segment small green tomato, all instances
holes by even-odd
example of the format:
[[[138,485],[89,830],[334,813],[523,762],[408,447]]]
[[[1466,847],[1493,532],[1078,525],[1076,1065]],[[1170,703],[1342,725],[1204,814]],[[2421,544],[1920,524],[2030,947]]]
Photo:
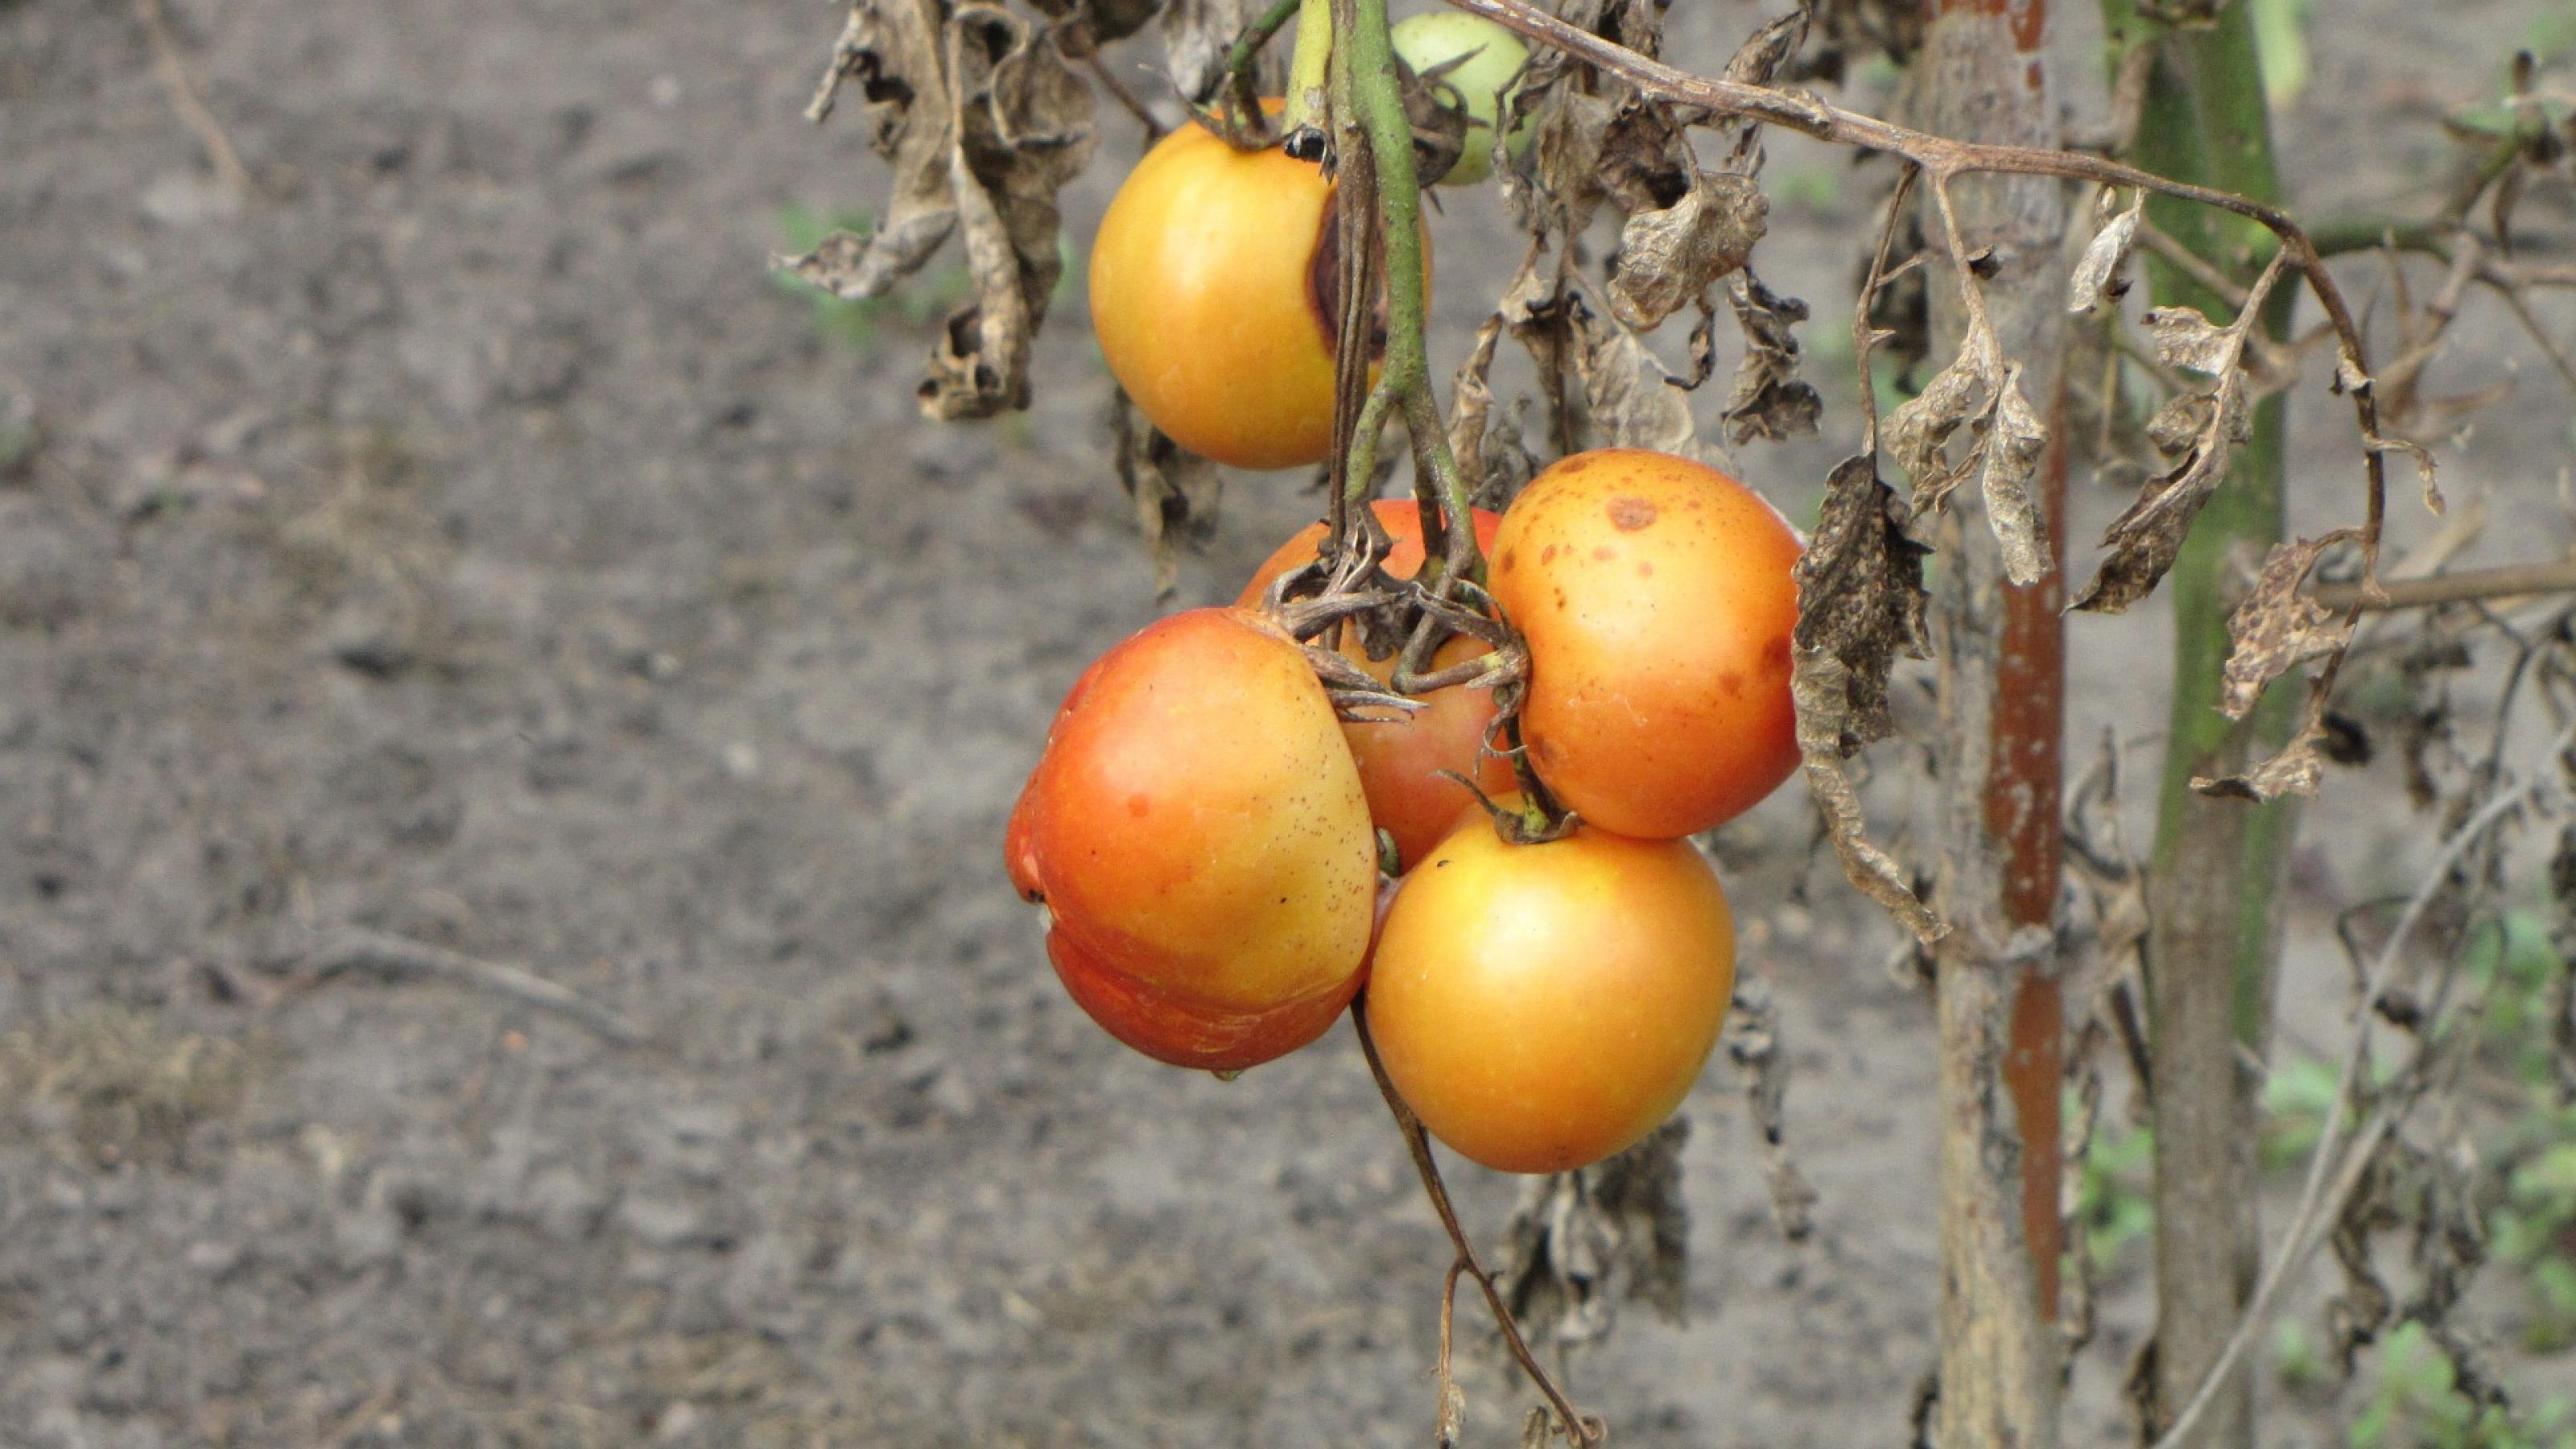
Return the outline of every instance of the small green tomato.
[[[1493,132],[1528,57],[1527,46],[1515,33],[1494,21],[1459,12],[1447,10],[1408,18],[1393,27],[1391,37],[1396,54],[1419,76],[1449,65],[1436,80],[1456,90],[1471,118],[1461,156],[1439,184],[1464,186],[1480,183],[1490,175]],[[1531,127],[1525,122],[1508,139],[1509,154],[1517,158],[1527,147]]]

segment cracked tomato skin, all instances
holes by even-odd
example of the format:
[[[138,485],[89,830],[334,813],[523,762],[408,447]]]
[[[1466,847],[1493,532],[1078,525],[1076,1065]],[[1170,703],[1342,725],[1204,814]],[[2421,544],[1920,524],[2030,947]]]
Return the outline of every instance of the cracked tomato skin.
[[[1088,270],[1093,324],[1109,368],[1145,415],[1181,446],[1222,463],[1257,471],[1310,465],[1322,459],[1330,444],[1333,403],[1333,335],[1336,319],[1324,313],[1315,271],[1334,192],[1316,164],[1294,159],[1278,148],[1239,153],[1213,132],[1191,122],[1154,144],[1122,184],[1097,231]]]
[[[1637,840],[1586,826],[1562,840],[1536,845],[1507,844],[1481,814],[1460,823],[1403,881],[1383,923],[1361,1008],[1392,1083],[1433,1135],[1470,1160],[1504,1172],[1543,1173],[1581,1168],[1632,1145],[1668,1117],[1687,1094],[1718,1038],[1733,993],[1734,931],[1726,897],[1713,869],[1687,840]]]
[[[1088,670],[1057,715],[1044,753],[1012,815],[1004,851],[1014,886],[1051,912],[1050,955],[1078,1003],[1121,1040],[1164,1061],[1232,1069],[1272,1058],[1318,1036],[1357,988],[1374,924],[1375,846],[1364,794],[1332,707],[1297,644],[1258,613],[1213,607],[1170,616],[1129,637]]]
[[[1517,787],[1508,761],[1483,752],[1486,731],[1497,709],[1492,690],[1456,685],[1424,695],[1424,707],[1399,720],[1344,721],[1343,729],[1361,776],[1374,822],[1394,837],[1401,869],[1409,869],[1474,802],[1462,785],[1437,773],[1450,770],[1475,780],[1491,796]],[[1377,520],[1390,536],[1391,550],[1381,566],[1396,579],[1413,579],[1424,562],[1419,508],[1411,499],[1373,502]],[[1238,599],[1239,606],[1256,606],[1276,578],[1315,559],[1326,529],[1318,522],[1296,533],[1259,568]],[[1396,658],[1369,659],[1354,630],[1344,627],[1335,646],[1381,682],[1391,680]],[[1433,670],[1448,668],[1490,652],[1484,641],[1458,634],[1443,643],[1431,661]],[[1480,508],[1473,514],[1480,547],[1490,551],[1501,516]]]
[[[1712,467],[1644,450],[1612,449],[1573,455],[1544,470],[1505,511],[1490,572],[1493,595],[1528,641],[1533,666],[1521,727],[1538,775],[1572,812],[1610,831],[1655,840],[1711,829],[1761,801],[1798,765],[1789,655],[1798,602],[1792,569],[1803,550],[1793,530],[1759,495]]]

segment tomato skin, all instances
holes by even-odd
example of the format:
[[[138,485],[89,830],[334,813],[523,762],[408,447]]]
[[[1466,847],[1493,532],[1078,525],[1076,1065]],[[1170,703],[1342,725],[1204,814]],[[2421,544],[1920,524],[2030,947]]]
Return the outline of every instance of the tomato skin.
[[[1333,319],[1321,314],[1312,274],[1334,192],[1316,164],[1292,158],[1278,148],[1242,153],[1193,122],[1155,143],[1125,180],[1097,230],[1089,267],[1091,317],[1109,368],[1146,416],[1182,446],[1222,463],[1257,471],[1311,465],[1330,448],[1333,395]]]
[[[1346,721],[1343,730],[1360,773],[1373,821],[1395,839],[1401,869],[1410,868],[1474,802],[1464,787],[1437,772],[1450,770],[1475,780],[1489,795],[1511,791],[1517,784],[1508,761],[1484,752],[1485,733],[1497,709],[1492,690],[1457,685],[1424,696],[1423,707],[1400,720]],[[1413,579],[1425,562],[1419,508],[1412,500],[1385,499],[1371,505],[1392,547],[1381,566],[1396,579]],[[1315,559],[1326,529],[1318,522],[1295,534],[1258,569],[1237,600],[1240,606],[1255,606],[1278,577]],[[1451,667],[1490,652],[1485,642],[1460,634],[1444,642],[1430,662],[1434,670]],[[1342,653],[1383,682],[1392,679],[1396,657],[1370,660],[1355,631],[1345,629],[1336,644]],[[1481,548],[1491,548],[1501,516],[1479,508],[1473,516]]]
[[[1533,667],[1521,727],[1538,775],[1570,810],[1610,831],[1646,838],[1672,838],[1711,828],[1757,804],[1798,765],[1789,651],[1798,608],[1792,569],[1802,550],[1795,533],[1760,496],[1713,468],[1669,455],[1615,448],[1570,456],[1541,473],[1507,509],[1497,539],[1491,591],[1528,642]]]
[[[1462,822],[1403,882],[1381,929],[1362,1009],[1391,1080],[1431,1133],[1473,1162],[1507,1172],[1571,1171],[1631,1146],[1668,1117],[1687,1094],[1718,1038],[1732,995],[1735,938],[1728,904],[1713,869],[1687,840],[1635,840],[1587,826],[1566,839],[1539,845],[1509,845],[1480,814]]]
[[[1131,636],[1095,664],[1059,713],[1041,760],[1015,809],[1005,854],[1015,885],[1047,902],[1063,974],[1066,960],[1096,963],[1117,979],[1074,996],[1131,1046],[1162,1022],[1165,1060],[1210,1052],[1210,1021],[1259,1017],[1355,990],[1374,922],[1375,846],[1364,794],[1331,706],[1296,643],[1251,610],[1210,608],[1172,615]],[[1303,1043],[1272,1029],[1264,1030],[1281,1052]]]
[[[1169,993],[1086,952],[1059,929],[1049,931],[1045,947],[1062,985],[1086,1014],[1123,1044],[1166,1064],[1199,1070],[1237,1071],[1275,1059],[1316,1040],[1329,1029],[1361,987],[1364,971],[1309,995],[1251,1012],[1210,1006],[1187,996]]]

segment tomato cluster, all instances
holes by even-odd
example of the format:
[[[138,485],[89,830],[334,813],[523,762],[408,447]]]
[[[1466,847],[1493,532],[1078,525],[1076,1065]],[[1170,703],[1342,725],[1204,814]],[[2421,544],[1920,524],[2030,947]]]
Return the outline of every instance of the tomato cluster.
[[[1287,540],[1229,607],[1189,610],[1143,629],[1098,660],[1073,686],[1011,820],[1006,851],[1014,884],[1049,910],[1049,955],[1074,1000],[1123,1043],[1173,1064],[1232,1072],[1313,1041],[1356,996],[1394,1086],[1433,1134],[1470,1159],[1505,1171],[1550,1172],[1594,1162],[1635,1142],[1674,1110],[1711,1052],[1732,995],[1733,924],[1718,876],[1685,836],[1727,820],[1776,788],[1796,762],[1788,673],[1798,538],[1758,496],[1706,465],[1649,451],[1605,450],[1569,457],[1538,476],[1499,518],[1480,511],[1471,524],[1491,555],[1491,599],[1527,647],[1517,723],[1530,779],[1575,812],[1571,829],[1539,841],[1493,823],[1521,818],[1491,678],[1434,690],[1404,719],[1343,722],[1301,646],[1265,609],[1273,581],[1317,557],[1321,525]],[[1380,502],[1375,515],[1394,545],[1381,568],[1408,580],[1425,562],[1417,505]],[[1353,628],[1321,640],[1382,683],[1395,679],[1395,657],[1371,658]],[[1435,655],[1435,667],[1470,661],[1493,646],[1461,633]],[[1393,839],[1400,877],[1381,905],[1379,831]]]

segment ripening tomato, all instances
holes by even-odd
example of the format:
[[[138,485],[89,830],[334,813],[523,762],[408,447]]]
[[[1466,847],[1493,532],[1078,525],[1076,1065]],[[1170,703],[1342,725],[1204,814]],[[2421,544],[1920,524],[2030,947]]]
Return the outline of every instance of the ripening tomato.
[[[1013,814],[1004,851],[1015,886],[1046,903],[1052,918],[1050,953],[1078,1002],[1124,1042],[1177,1065],[1235,1068],[1271,1058],[1319,1036],[1357,987],[1374,921],[1376,851],[1364,794],[1332,707],[1297,644],[1262,615],[1243,609],[1197,609],[1163,619],[1118,645],[1085,674],[1056,717],[1046,749]]]
[[[1451,771],[1475,780],[1489,794],[1500,794],[1516,786],[1509,763],[1482,748],[1497,706],[1492,690],[1456,685],[1425,695],[1422,708],[1401,719],[1344,722],[1344,731],[1361,776],[1374,822],[1394,838],[1401,869],[1409,868],[1474,803],[1464,787],[1438,772]],[[1398,579],[1412,579],[1425,561],[1419,510],[1414,501],[1386,499],[1371,505],[1392,546],[1381,567]],[[1259,568],[1238,599],[1239,606],[1257,605],[1276,578],[1315,559],[1326,528],[1319,522],[1295,534]],[[1354,629],[1345,628],[1335,642],[1341,652],[1382,681],[1392,679],[1396,658],[1369,659]],[[1431,660],[1433,670],[1448,668],[1490,652],[1485,642],[1460,634],[1444,642]],[[1500,516],[1479,508],[1474,515],[1480,547],[1491,548]]]
[[[1150,149],[1123,183],[1096,232],[1088,285],[1094,326],[1109,368],[1144,414],[1182,446],[1221,463],[1261,471],[1320,462],[1329,448],[1334,400],[1334,337],[1338,324],[1337,251],[1331,186],[1317,166],[1276,148],[1240,153],[1195,122],[1179,128]]]
[[[1617,448],[1574,455],[1543,471],[1505,511],[1491,573],[1493,595],[1528,641],[1532,671],[1520,728],[1538,775],[1569,809],[1610,831],[1645,838],[1671,838],[1711,828],[1760,802],[1798,764],[1789,657],[1798,604],[1792,569],[1802,550],[1794,531],[1761,497],[1714,468],[1663,453]]]
[[[1390,1077],[1429,1131],[1467,1158],[1497,1170],[1534,1173],[1580,1168],[1634,1144],[1678,1107],[1715,1044],[1732,996],[1735,939],[1729,907],[1715,872],[1688,840],[1637,841],[1585,825],[1565,839],[1537,845],[1508,844],[1480,813],[1461,822],[1402,882],[1382,927],[1361,1007]]]

